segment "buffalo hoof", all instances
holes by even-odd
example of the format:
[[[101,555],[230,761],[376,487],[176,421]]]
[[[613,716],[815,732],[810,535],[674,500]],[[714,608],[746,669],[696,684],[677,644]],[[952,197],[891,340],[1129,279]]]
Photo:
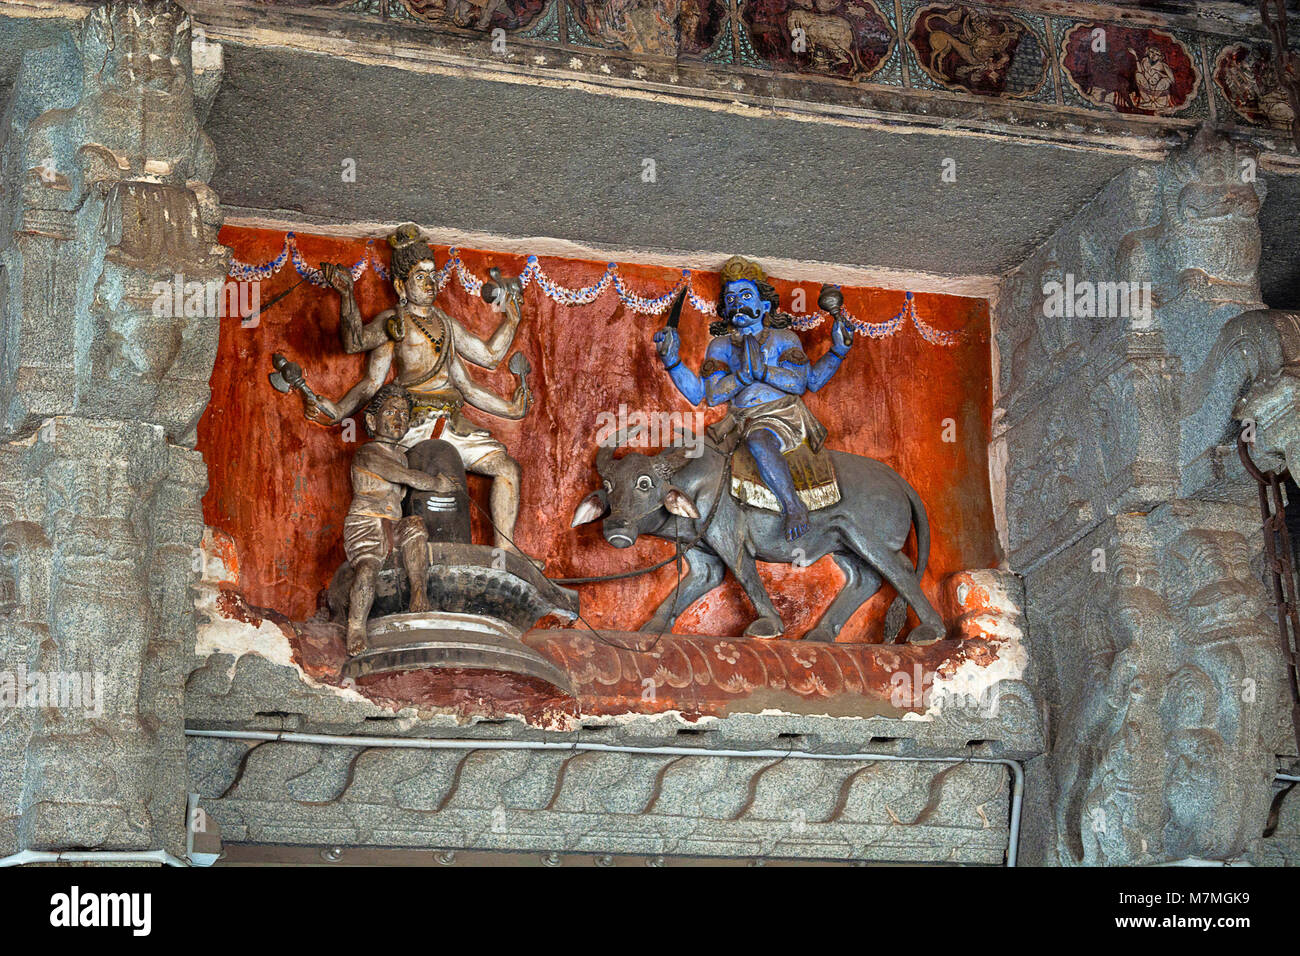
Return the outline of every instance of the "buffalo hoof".
[[[759,639],[774,639],[780,637],[783,632],[783,624],[778,620],[761,617],[753,622],[744,632],[744,636]]]
[[[920,646],[930,645],[940,640],[945,636],[943,631],[934,625],[919,625],[910,632],[907,637],[908,643]]]

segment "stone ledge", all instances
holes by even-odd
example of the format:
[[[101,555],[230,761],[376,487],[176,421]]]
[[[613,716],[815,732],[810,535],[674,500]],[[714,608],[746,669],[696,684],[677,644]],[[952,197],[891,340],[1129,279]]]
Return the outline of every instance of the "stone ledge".
[[[1008,769],[994,764],[824,760],[595,752],[483,750],[411,750],[275,742],[253,745],[242,740],[190,739],[191,785],[227,843],[508,850],[595,853],[1002,864],[1008,847],[1012,789]]]

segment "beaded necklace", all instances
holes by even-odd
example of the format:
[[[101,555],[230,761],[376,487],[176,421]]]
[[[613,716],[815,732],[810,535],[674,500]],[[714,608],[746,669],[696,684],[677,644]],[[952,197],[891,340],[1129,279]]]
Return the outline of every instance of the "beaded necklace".
[[[444,335],[434,336],[414,312],[408,309],[401,303],[399,303],[399,308],[404,319],[409,318],[413,323],[431,343],[434,349],[435,355],[441,356],[444,342],[445,330],[444,325]]]

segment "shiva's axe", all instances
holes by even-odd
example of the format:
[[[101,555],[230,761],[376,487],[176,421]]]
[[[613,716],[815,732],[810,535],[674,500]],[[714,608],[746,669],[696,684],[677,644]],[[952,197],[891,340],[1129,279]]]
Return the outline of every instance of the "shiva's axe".
[[[272,363],[276,371],[269,374],[268,379],[271,385],[278,391],[282,393],[287,393],[292,390],[298,392],[309,402],[313,405],[319,405],[319,398],[306,383],[301,367],[279,353],[274,353],[272,357]]]

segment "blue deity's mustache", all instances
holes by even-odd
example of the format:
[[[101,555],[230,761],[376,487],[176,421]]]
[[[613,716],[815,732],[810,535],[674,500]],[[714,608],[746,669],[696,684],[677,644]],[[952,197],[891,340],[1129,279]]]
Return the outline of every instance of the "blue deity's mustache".
[[[738,316],[743,315],[755,320],[759,317],[756,311],[745,306],[741,306],[727,312],[725,317],[729,319],[734,319]]]

